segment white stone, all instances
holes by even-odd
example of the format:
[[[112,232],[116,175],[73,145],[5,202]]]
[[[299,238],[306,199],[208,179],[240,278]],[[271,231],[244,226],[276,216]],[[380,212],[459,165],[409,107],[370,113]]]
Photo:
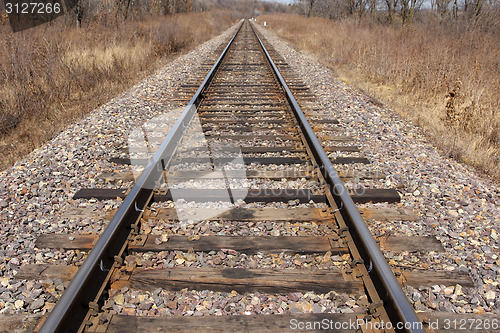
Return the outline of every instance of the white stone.
[[[494,300],[496,295],[496,293],[492,290],[488,290],[490,291],[486,292],[486,296],[485,294],[487,300]]]
[[[14,302],[15,308],[19,310],[19,309],[23,308],[24,304],[24,301],[22,300],[17,300]]]
[[[492,239],[497,240],[498,238],[498,234],[495,229],[492,229],[490,236]]]

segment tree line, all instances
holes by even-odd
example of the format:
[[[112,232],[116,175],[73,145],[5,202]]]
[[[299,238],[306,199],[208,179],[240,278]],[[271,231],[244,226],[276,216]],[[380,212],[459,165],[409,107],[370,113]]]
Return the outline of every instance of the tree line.
[[[282,3],[256,0],[59,0],[67,13],[63,19],[68,23],[81,27],[92,22],[97,21],[100,23],[109,24],[130,20],[141,20],[156,16],[169,16],[181,13],[192,12],[201,12],[220,9],[228,9],[239,13],[246,17],[253,17],[265,13],[285,12],[289,11],[290,7]],[[0,0],[0,24],[6,24],[7,20],[7,16],[5,10],[4,2]]]
[[[369,16],[385,22],[391,24],[398,22],[405,24],[411,23],[416,19],[418,14],[423,14],[432,16],[443,21],[452,19],[456,21],[460,20],[475,23],[487,16],[490,19],[500,18],[500,0],[432,0],[428,1],[422,0],[299,0],[290,5],[290,11],[311,17],[314,16],[323,17],[331,19],[341,19],[349,17],[363,18]]]

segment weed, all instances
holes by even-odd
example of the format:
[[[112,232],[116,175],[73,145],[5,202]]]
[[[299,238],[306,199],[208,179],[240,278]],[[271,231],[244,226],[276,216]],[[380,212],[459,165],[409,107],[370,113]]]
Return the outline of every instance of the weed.
[[[336,72],[340,79],[353,84],[365,91],[373,91],[374,97],[423,128],[440,148],[458,159],[475,166],[480,170],[500,179],[500,117],[498,113],[500,108],[500,57],[499,21],[487,29],[458,29],[435,22],[418,22],[411,26],[394,27],[352,20],[336,21],[318,18],[307,18],[291,15],[278,14],[261,16],[257,21],[266,21],[269,28],[301,50],[312,53]]]
[[[12,165],[16,160],[53,137],[69,124],[136,83],[162,66],[166,59],[179,52],[184,52],[221,32],[235,22],[234,13],[227,11],[213,11],[152,18],[141,21],[132,20],[114,24],[98,20],[81,29],[71,27],[63,20],[14,34],[6,24],[0,25],[0,127],[0,168]]]

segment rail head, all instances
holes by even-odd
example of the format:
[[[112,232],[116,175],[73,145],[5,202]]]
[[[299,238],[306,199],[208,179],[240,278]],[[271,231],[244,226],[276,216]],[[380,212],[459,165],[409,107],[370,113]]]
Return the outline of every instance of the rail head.
[[[165,159],[171,157],[177,144],[183,135],[187,126],[196,112],[204,91],[210,83],[240,30],[244,22],[241,22],[237,30],[205,78],[160,146],[158,150],[150,160],[116,213],[90,252],[82,265],[40,329],[40,333],[59,332],[77,332],[89,310],[89,302],[93,301],[98,294],[102,284],[106,281],[109,272],[112,268],[114,258],[126,242],[130,231],[130,227],[140,216],[142,207],[146,205],[153,191],[154,185],[161,176],[166,163]]]
[[[267,59],[279,83],[283,89],[287,99],[303,132],[330,190],[338,205],[341,213],[349,227],[351,233],[361,247],[361,251],[367,258],[373,268],[370,273],[371,278],[376,282],[376,288],[387,309],[396,330],[417,333],[424,333],[423,326],[400,286],[385,258],[353,201],[325,151],[292,93],[287,84],[256,31],[251,22],[252,28]],[[398,323],[403,325],[402,330],[395,327]]]

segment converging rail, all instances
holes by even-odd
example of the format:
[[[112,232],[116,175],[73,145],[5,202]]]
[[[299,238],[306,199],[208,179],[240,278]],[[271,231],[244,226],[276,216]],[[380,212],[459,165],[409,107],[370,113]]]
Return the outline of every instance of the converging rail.
[[[366,324],[357,328],[369,330],[369,323],[392,323],[379,331],[424,332],[422,325],[354,203],[372,199],[350,195],[326,152],[260,37],[249,21],[243,21],[131,189],[125,194],[117,190],[109,191],[108,198],[124,197],[123,202],[102,234],[79,238],[78,248],[91,251],[41,328],[39,332],[113,332],[142,330],[259,331],[285,331],[298,319],[305,321],[328,319],[338,322],[352,320]],[[239,293],[253,292],[277,294],[311,291],[324,294],[343,295],[352,302],[365,301],[363,313],[317,313],[286,315],[239,316],[235,315],[198,317],[108,315],[110,295],[134,288],[148,290],[167,290],[173,293],[185,290],[210,290],[217,292]],[[175,235],[169,223],[169,234],[151,233],[151,224],[179,220],[181,212],[161,204],[181,199],[185,202],[223,202],[227,196],[230,203],[229,208],[217,212],[215,208],[192,208],[205,214],[202,221],[231,225],[237,234],[224,234],[224,228],[211,234],[201,232],[210,224],[200,225],[200,235],[185,233]],[[299,261],[297,269],[255,263],[253,267],[245,267],[248,258],[258,253],[273,254],[279,259],[289,253],[307,256],[321,253],[321,259],[311,261],[321,269],[304,269]],[[175,267],[155,266],[138,268],[129,257],[150,251],[177,253]],[[226,180],[226,188],[208,188],[178,190],[169,186],[175,183],[189,182],[194,181]],[[216,253],[220,251],[233,257],[237,264],[219,267],[216,260],[211,260],[212,267],[195,263],[204,258],[202,253]],[[191,137],[192,120],[197,120],[209,148],[187,147],[182,144]],[[281,188],[266,188],[262,183],[283,181],[310,186],[304,189],[297,185]],[[311,235],[302,231],[291,237],[287,228],[300,229],[302,224],[320,229]],[[44,245],[71,248],[61,236],[60,243],[47,235]],[[97,197],[99,191],[78,192],[77,197]],[[249,308],[262,307],[262,299],[257,295]],[[173,298],[167,307],[179,312],[190,310],[176,308],[177,303]],[[238,174],[242,169],[249,185],[245,188]],[[358,147],[340,146],[331,149],[357,151]],[[393,200],[390,194],[376,192],[386,201]],[[260,222],[266,226],[254,234],[252,230]],[[331,256],[336,254],[339,261],[330,267]],[[335,120],[325,120],[326,125],[335,124]],[[128,161],[115,162],[134,163],[132,156]],[[364,163],[364,159],[356,159],[355,163]],[[208,171],[199,166],[209,164]],[[346,332],[352,328],[340,327]],[[226,179],[236,180],[235,185]]]
[[[270,56],[259,37],[257,35],[260,44],[280,84],[283,88],[287,99],[297,119],[321,172],[327,183],[329,189],[335,200],[335,204],[330,202],[332,207],[339,210],[336,217],[338,221],[344,221],[356,243],[357,248],[369,269],[369,273],[381,298],[385,302],[384,306],[396,327],[398,322],[404,323],[404,327],[409,327],[408,332],[423,332],[423,328],[412,307],[409,303],[393,273],[360,214],[352,199],[345,188],[339,176],[310,125],[276,66]]]

